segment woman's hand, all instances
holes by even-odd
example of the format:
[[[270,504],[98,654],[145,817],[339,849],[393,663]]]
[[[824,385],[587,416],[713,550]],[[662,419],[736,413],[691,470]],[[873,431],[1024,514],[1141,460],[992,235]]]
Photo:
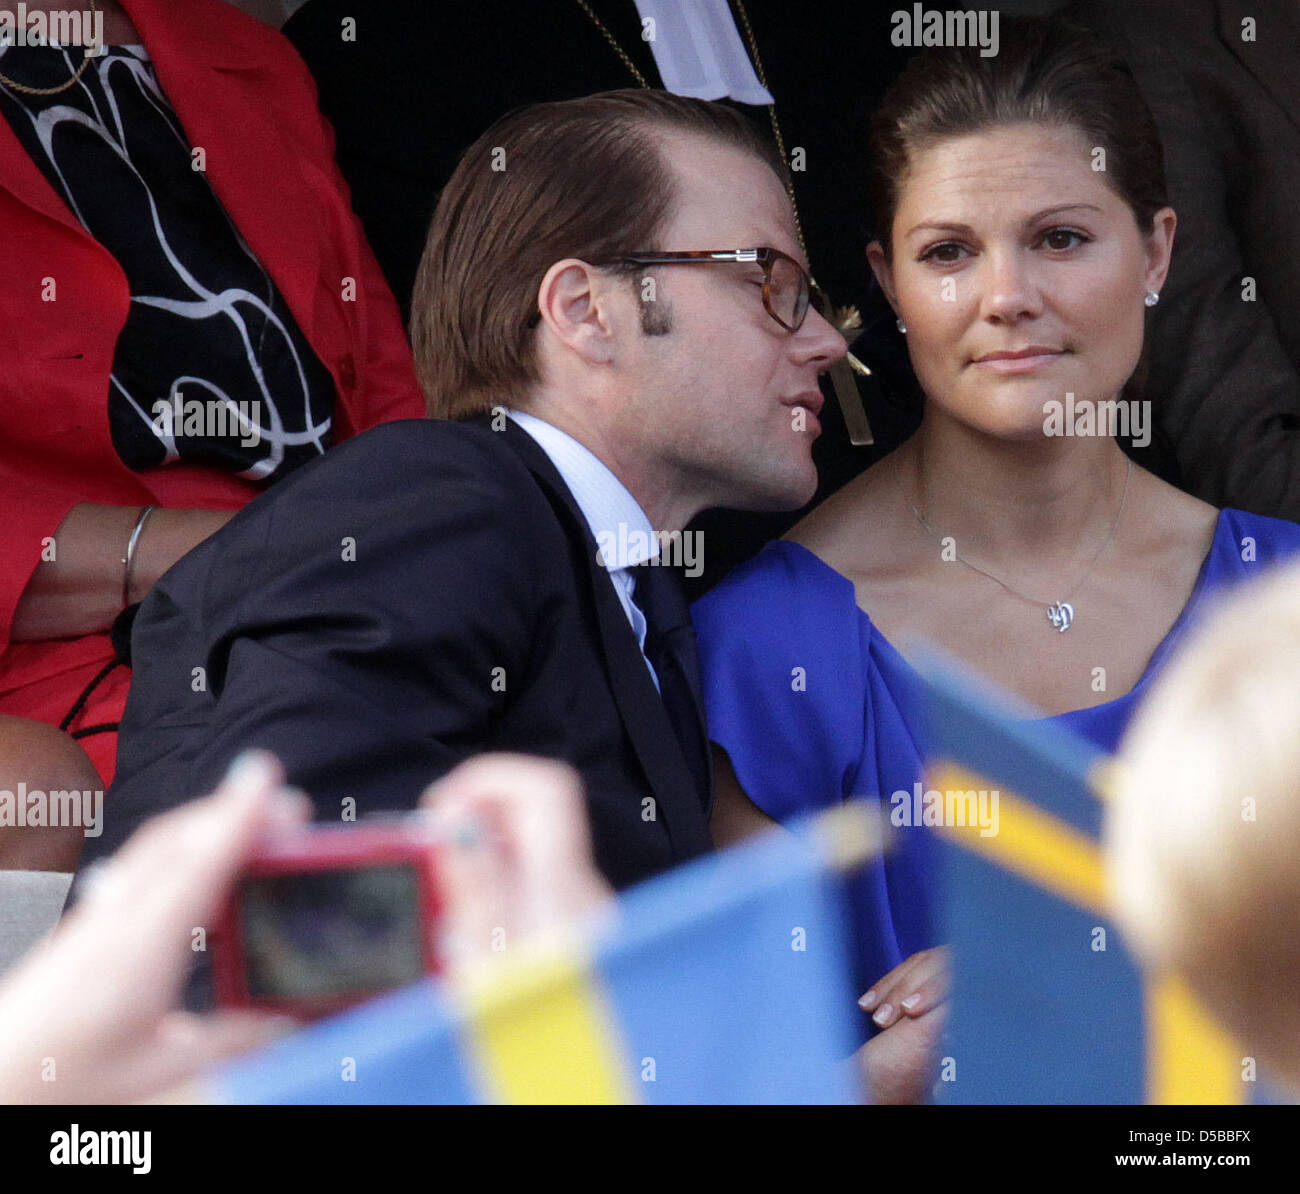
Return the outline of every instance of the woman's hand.
[[[943,1003],[948,993],[948,961],[946,947],[935,947],[912,955],[888,973],[860,998],[859,1005],[864,1011],[871,1012],[873,1021],[882,1029],[895,1024],[902,1015],[916,1019]]]
[[[938,947],[914,954],[881,978],[858,1002],[883,1030],[859,1051],[872,1103],[924,1103],[933,1083],[938,1047],[945,1017],[948,988],[947,949]]]
[[[594,863],[581,775],[565,763],[513,754],[485,754],[466,761],[426,791],[421,804],[432,811],[446,846],[439,851],[437,868],[443,900],[443,952],[453,966],[473,966],[499,958],[500,951],[573,929],[614,895]]]
[[[309,813],[306,800],[281,789],[282,771],[267,755],[248,755],[237,761],[215,794],[148,821],[115,856],[96,867],[84,896],[60,927],[0,983],[0,1103],[126,1103],[154,1096],[192,1078],[218,1058],[262,1044],[285,1030],[284,1018],[253,1012],[224,1012],[202,1017],[177,1010],[197,928],[208,927],[219,903],[264,831],[276,823],[305,821]]]

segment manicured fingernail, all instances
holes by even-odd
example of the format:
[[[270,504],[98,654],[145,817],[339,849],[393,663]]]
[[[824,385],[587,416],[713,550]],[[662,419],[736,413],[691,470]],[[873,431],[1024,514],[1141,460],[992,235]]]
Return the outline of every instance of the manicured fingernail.
[[[893,1014],[893,1009],[891,1004],[885,1003],[875,1012],[872,1018],[875,1023],[882,1027],[887,1026]]]
[[[918,993],[913,993],[901,1001],[901,1006],[905,1009],[910,1010],[916,1007],[921,1001],[921,995]]]
[[[878,996],[877,991],[870,990],[861,997],[858,1002],[860,1007],[865,1011],[871,1011],[877,1002]]]

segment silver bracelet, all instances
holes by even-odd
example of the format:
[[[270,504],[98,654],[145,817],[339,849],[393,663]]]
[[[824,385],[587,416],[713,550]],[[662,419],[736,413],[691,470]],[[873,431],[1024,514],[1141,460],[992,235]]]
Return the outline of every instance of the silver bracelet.
[[[120,560],[123,566],[122,607],[124,610],[130,603],[130,585],[132,568],[136,551],[145,523],[157,507],[149,504],[141,509],[127,544],[126,553]]]

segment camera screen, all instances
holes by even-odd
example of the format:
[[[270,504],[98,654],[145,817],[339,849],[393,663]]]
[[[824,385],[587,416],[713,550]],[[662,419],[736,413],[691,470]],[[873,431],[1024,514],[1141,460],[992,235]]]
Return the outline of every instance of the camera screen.
[[[393,865],[328,870],[282,876],[247,878],[240,886],[241,913],[250,994],[255,997],[310,998],[392,988],[418,980],[424,974],[417,872],[411,865]]]

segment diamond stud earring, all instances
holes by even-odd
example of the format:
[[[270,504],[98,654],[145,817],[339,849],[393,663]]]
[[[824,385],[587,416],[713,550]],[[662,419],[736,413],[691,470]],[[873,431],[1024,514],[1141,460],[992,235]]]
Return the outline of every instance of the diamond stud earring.
[[[899,333],[906,334],[907,330],[906,326],[901,318],[895,319]]]
[[[1155,307],[1159,301],[1160,296],[1158,292],[1152,291],[1148,291],[1144,299],[1144,303],[1146,307],[1151,308]]]

